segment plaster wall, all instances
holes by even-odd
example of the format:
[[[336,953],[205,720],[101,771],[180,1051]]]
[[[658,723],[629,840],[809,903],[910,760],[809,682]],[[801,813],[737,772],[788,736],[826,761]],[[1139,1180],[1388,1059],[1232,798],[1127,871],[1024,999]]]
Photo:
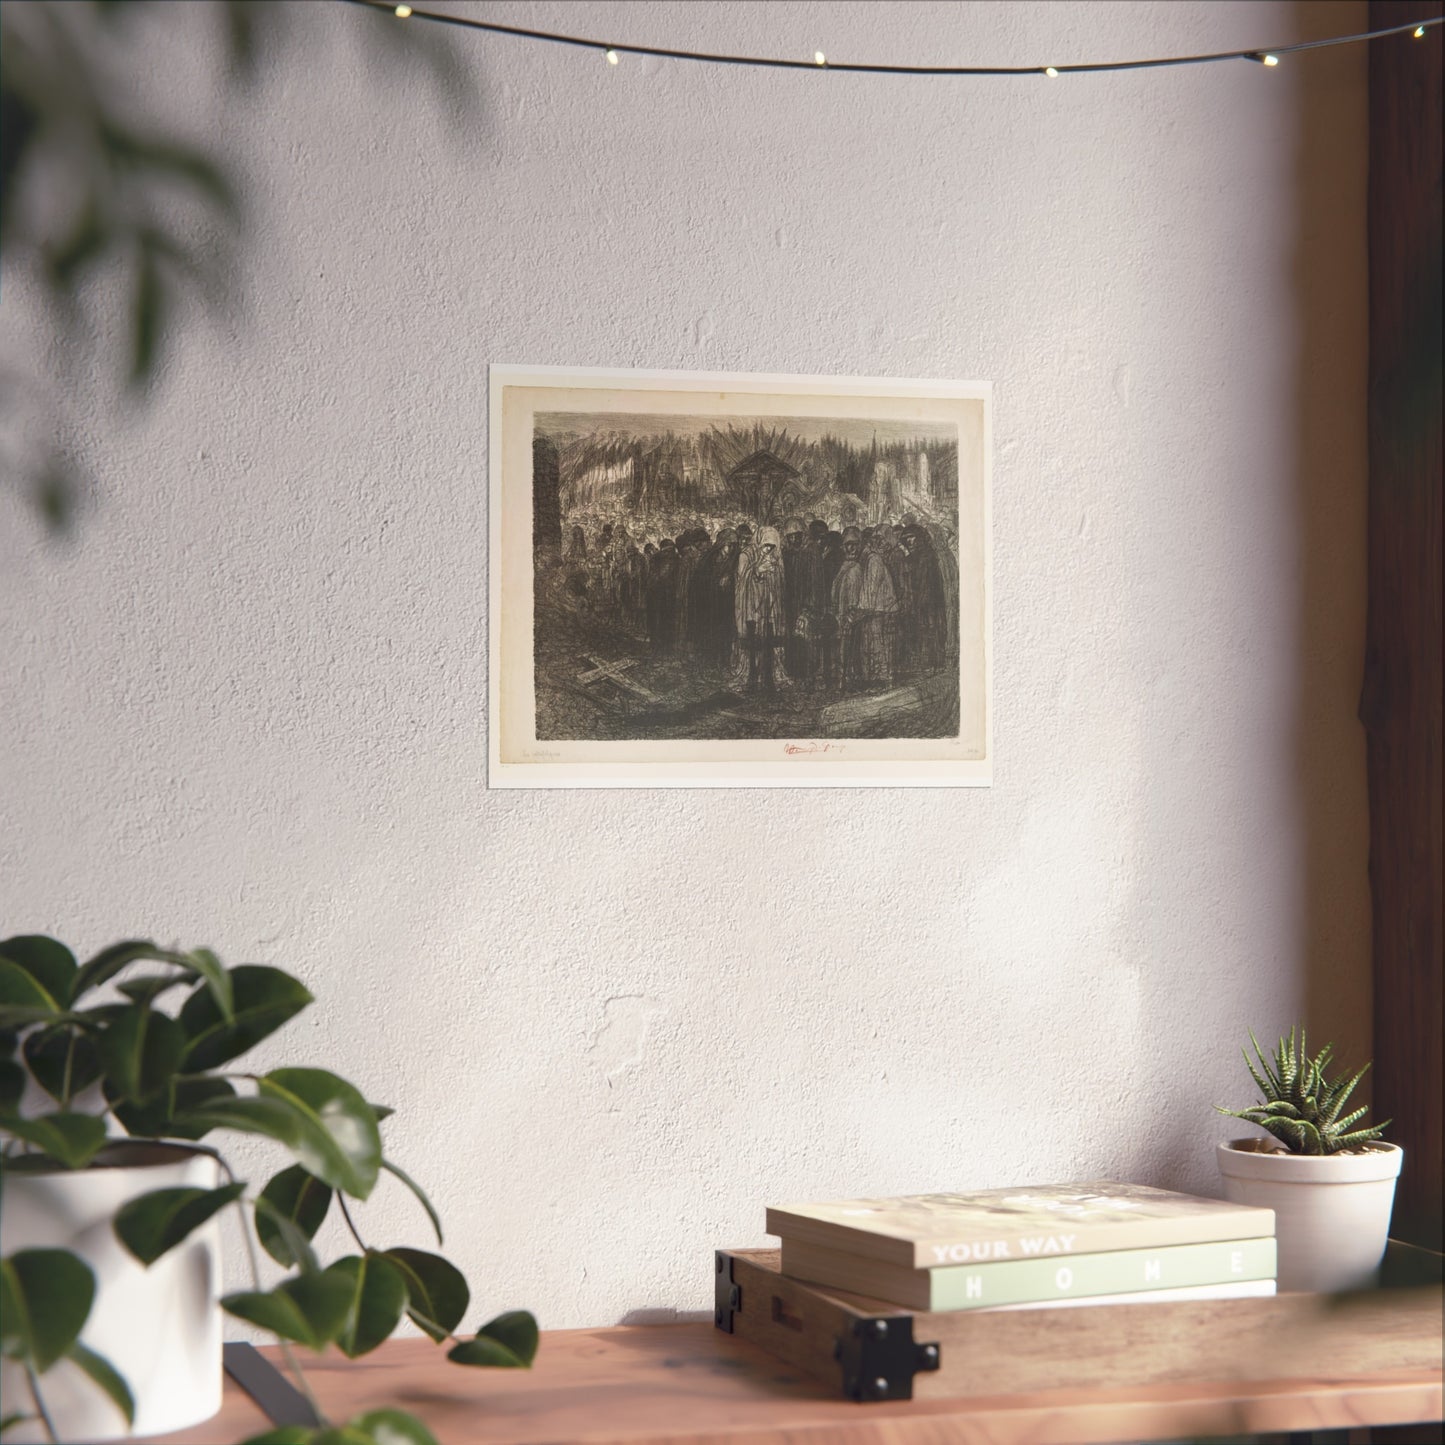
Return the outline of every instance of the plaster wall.
[[[1369,943],[1363,738],[1354,716],[1364,635],[1365,54],[1356,47],[1289,60],[1071,78],[901,79],[696,68],[446,32],[474,99],[391,62],[361,32],[393,21],[340,6],[299,5],[252,91],[228,87],[204,6],[150,22],[136,82],[157,119],[213,144],[246,185],[249,224],[226,318],[187,317],[149,407],[130,405],[97,373],[55,395],[63,437],[93,483],[71,538],[51,538],[17,490],[0,494],[0,932],[52,931],[85,952],[136,933],[293,969],[320,1001],[256,1058],[330,1066],[396,1110],[389,1151],[433,1193],[480,1312],[528,1306],[554,1328],[706,1308],[714,1246],[760,1244],[768,1201],[1116,1176],[1216,1193],[1212,1145],[1232,1132],[1210,1105],[1243,1100],[1245,1030],[1272,1037],[1305,1011],[1350,1061],[1369,1049]],[[960,377],[994,381],[994,787],[984,790],[489,793],[485,788],[487,365],[494,362]],[[790,56],[1027,64],[1221,50],[1365,29],[1363,4],[451,4],[453,10],[615,39]],[[9,276],[0,321],[11,365],[63,364],[37,301]],[[426,1244],[425,1223],[406,1192],[383,1184],[360,1217],[377,1242]],[[127,299],[95,295],[118,334]],[[272,1156],[236,1151],[259,1184]]]

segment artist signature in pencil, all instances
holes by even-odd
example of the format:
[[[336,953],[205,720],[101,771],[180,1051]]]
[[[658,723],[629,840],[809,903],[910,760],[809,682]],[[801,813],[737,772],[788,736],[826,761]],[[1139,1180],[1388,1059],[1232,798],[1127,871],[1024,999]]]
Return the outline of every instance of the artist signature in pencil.
[[[813,742],[811,743],[789,743],[784,746],[784,753],[789,756],[812,755],[831,753],[841,753],[844,749],[844,744],[832,742]]]

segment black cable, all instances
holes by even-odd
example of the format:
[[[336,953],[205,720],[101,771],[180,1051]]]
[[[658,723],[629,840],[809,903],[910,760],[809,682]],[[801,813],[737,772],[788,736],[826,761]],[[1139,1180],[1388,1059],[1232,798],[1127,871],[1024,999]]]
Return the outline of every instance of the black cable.
[[[403,9],[407,18],[595,51],[612,57],[626,54],[731,66],[876,74],[975,76],[1000,75],[1056,75],[1170,67],[1243,59],[1261,64],[1298,51],[1373,40],[1408,32],[1422,32],[1445,23],[1445,16],[1378,30],[1297,43],[1279,47],[1256,47],[1246,50],[1132,61],[1012,67],[916,66],[796,60],[702,52],[598,40],[501,24],[374,0],[344,0],[348,3],[392,15]]]

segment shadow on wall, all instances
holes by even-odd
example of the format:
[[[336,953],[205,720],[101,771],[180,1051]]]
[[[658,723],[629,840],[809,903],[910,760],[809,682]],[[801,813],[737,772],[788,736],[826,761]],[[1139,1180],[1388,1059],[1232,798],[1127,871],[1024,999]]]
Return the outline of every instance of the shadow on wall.
[[[1278,455],[1291,459],[1290,523],[1279,553],[1294,563],[1294,598],[1282,587],[1280,597],[1293,611],[1292,665],[1287,732],[1256,739],[1253,766],[1266,768],[1272,755],[1288,773],[1257,807],[1287,807],[1289,817],[1269,816],[1265,829],[1240,828],[1234,877],[1247,876],[1250,850],[1283,838],[1290,860],[1258,858],[1288,891],[1256,904],[1258,918],[1276,909],[1287,953],[1235,959],[1235,973],[1219,975],[1213,1019],[1238,1019],[1237,1036],[1212,1030],[1199,1039],[1198,1058],[1224,1062],[1229,1098],[1190,1098],[1191,1128],[1161,1132],[1146,1161],[1136,1153],[1119,1166],[1167,1187],[1219,1192],[1207,1138],[1225,1138],[1227,1127],[1208,1107],[1229,1102],[1249,1087],[1240,1051],[1252,1028],[1267,1052],[1297,1018],[1252,1017],[1249,1003],[1229,996],[1265,978],[1307,1023],[1312,1050],[1333,1039],[1340,1065],[1362,1065],[1371,1048],[1370,909],[1365,735],[1356,715],[1364,658],[1366,607],[1367,372],[1368,312],[1366,229],[1367,119],[1364,46],[1350,46],[1298,56],[1288,75],[1295,97],[1292,213],[1295,231],[1287,298],[1265,298],[1293,329],[1295,352],[1281,355],[1293,385],[1293,405],[1275,419],[1286,432]],[[1284,34],[1303,40],[1365,30],[1366,4],[1321,7],[1299,0]],[[1166,1037],[1180,1003],[1166,992],[1154,994],[1149,1009]],[[1219,777],[1227,777],[1232,760],[1220,757]],[[1234,901],[1225,897],[1219,907],[1226,918]],[[1260,675],[1261,689],[1277,680]]]

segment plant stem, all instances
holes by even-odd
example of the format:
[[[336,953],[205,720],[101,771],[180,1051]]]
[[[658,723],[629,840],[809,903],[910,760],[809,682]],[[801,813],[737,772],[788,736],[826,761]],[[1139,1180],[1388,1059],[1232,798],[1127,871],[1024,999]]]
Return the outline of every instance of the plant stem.
[[[64,1111],[69,1109],[72,1091],[73,1063],[75,1049],[78,1036],[72,1031],[69,1037],[63,1074],[62,1087],[61,1109]]]
[[[282,1355],[319,1424],[326,1427],[330,1422],[320,1406],[288,1341],[276,1335]],[[239,1198],[234,1202],[241,1220],[241,1230],[247,1252],[253,1287],[258,1293],[262,1292],[259,1262],[243,1199]],[[228,1182],[235,1183],[235,1176],[228,1163],[218,1152],[208,1150],[225,1172]]]
[[[32,1398],[49,1440],[56,1443],[59,1437],[41,1396],[37,1376],[28,1361],[25,1365],[25,1373]]]
[[[344,1195],[338,1190],[335,1196],[340,1207],[343,1218],[354,1240],[364,1253],[367,1252],[368,1248],[356,1228],[345,1203]]]

